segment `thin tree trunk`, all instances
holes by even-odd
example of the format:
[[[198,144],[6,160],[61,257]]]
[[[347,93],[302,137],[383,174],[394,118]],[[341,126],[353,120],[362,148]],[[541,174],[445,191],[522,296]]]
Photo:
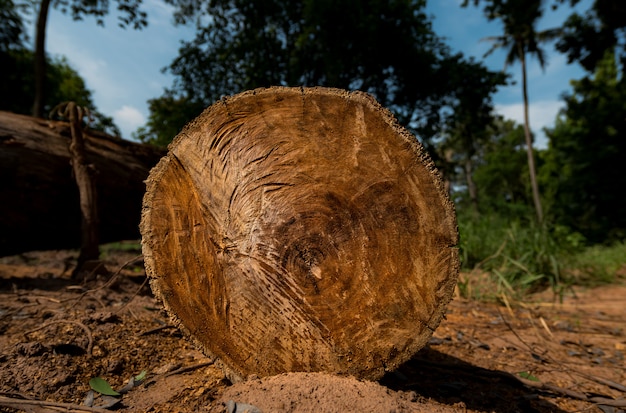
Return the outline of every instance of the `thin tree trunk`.
[[[76,275],[87,261],[99,259],[99,221],[97,205],[97,194],[95,178],[95,166],[87,162],[85,154],[85,144],[81,125],[83,116],[83,111],[73,102],[67,103],[66,114],[69,118],[72,138],[69,149],[74,176],[79,192],[80,207],[81,213],[81,247],[77,265],[73,275]]]
[[[468,192],[473,211],[477,215],[479,211],[478,204],[478,197],[476,185],[473,179],[473,166],[471,156],[467,156],[469,157],[465,161],[464,169],[465,171],[466,183],[468,187]]]
[[[522,69],[523,90],[524,110],[524,123],[525,139],[527,150],[528,163],[533,199],[536,211],[537,219],[540,224],[543,220],[543,215],[542,206],[540,198],[536,174],[536,170],[534,158],[533,145],[530,129],[528,107],[529,108],[527,86],[527,76],[525,55],[521,49],[520,51],[520,58]]]
[[[41,118],[43,117],[45,97],[46,60],[45,59],[45,45],[46,29],[50,0],[42,0],[41,3],[37,22],[35,48],[34,63],[35,93],[33,105],[33,116]]]
[[[468,193],[473,212],[477,216],[479,212],[478,199],[478,195],[476,185],[473,179],[473,164],[472,160],[475,153],[475,149],[473,143],[473,135],[468,130],[467,125],[463,125],[463,136],[465,137],[464,142],[466,156],[464,164],[465,178],[468,189]]]

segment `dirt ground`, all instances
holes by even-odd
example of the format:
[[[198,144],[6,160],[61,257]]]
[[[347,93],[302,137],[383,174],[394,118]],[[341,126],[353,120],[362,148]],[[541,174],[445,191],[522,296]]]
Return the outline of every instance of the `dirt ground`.
[[[173,328],[147,285],[139,252],[129,244],[129,250],[104,250],[104,263],[109,273],[94,272],[82,283],[69,278],[78,254],[74,251],[33,252],[0,259],[0,412],[103,412],[112,410],[126,412],[556,412],[624,412],[626,404],[626,284],[568,291],[560,304],[549,291],[531,297],[523,303],[511,302],[499,305],[455,298],[448,308],[447,317],[434,334],[428,346],[394,372],[389,373],[377,383],[318,373],[293,373],[267,378],[252,377],[242,383],[231,384],[214,364]],[[90,392],[90,380],[99,376],[123,394],[117,398]],[[140,259],[120,270],[121,265],[135,259]],[[143,380],[130,380],[145,371]]]

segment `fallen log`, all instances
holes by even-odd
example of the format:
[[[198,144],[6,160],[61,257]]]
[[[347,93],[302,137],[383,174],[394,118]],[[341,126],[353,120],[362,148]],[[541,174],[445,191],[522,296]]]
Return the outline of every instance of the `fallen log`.
[[[52,121],[0,111],[0,238],[0,256],[10,255],[33,250],[77,248],[81,246],[81,214],[77,187],[73,177],[70,162],[69,145],[71,140],[70,127],[66,122]],[[149,171],[166,152],[162,150],[109,136],[99,132],[86,129],[85,134],[87,161],[95,166],[101,243],[127,239],[138,239],[142,199],[145,189],[143,181],[147,178]]]
[[[218,359],[232,381],[252,374],[263,376],[296,371],[325,371],[374,380],[403,363],[424,346],[438,325],[453,294],[458,272],[458,235],[454,210],[434,165],[417,140],[367,94],[322,88],[272,88],[255,90],[224,99],[211,106],[177,136],[168,153],[152,171],[148,179],[141,225],[144,260],[154,293],[160,298],[175,323],[210,356]]]

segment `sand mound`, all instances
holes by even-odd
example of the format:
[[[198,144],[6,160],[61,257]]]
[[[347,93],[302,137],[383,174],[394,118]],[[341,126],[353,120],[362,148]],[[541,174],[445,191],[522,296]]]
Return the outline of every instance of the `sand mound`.
[[[395,392],[373,382],[363,381],[348,377],[342,377],[321,373],[289,373],[260,379],[250,379],[227,388],[220,399],[221,403],[212,412],[234,411],[238,413],[244,411],[255,412],[253,406],[263,413],[276,412],[304,413],[309,412],[341,412],[358,411],[374,413],[405,412],[454,412],[455,410],[447,406],[440,405],[431,400],[419,399],[414,392]]]

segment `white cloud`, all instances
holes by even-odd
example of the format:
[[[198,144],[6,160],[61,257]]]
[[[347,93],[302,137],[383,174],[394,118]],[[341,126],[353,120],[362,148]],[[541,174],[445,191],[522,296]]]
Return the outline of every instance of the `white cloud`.
[[[535,136],[535,146],[539,148],[547,148],[547,140],[543,128],[553,126],[559,111],[564,105],[563,101],[557,100],[534,101],[529,104],[529,120],[531,128]],[[513,120],[520,124],[524,124],[524,114],[523,103],[504,104],[496,105],[495,110],[497,113],[503,115],[505,118]]]
[[[128,138],[130,137],[132,132],[145,123],[145,117],[139,110],[135,108],[130,106],[125,105],[118,109],[114,112],[113,117],[115,122],[120,128],[123,137]]]

